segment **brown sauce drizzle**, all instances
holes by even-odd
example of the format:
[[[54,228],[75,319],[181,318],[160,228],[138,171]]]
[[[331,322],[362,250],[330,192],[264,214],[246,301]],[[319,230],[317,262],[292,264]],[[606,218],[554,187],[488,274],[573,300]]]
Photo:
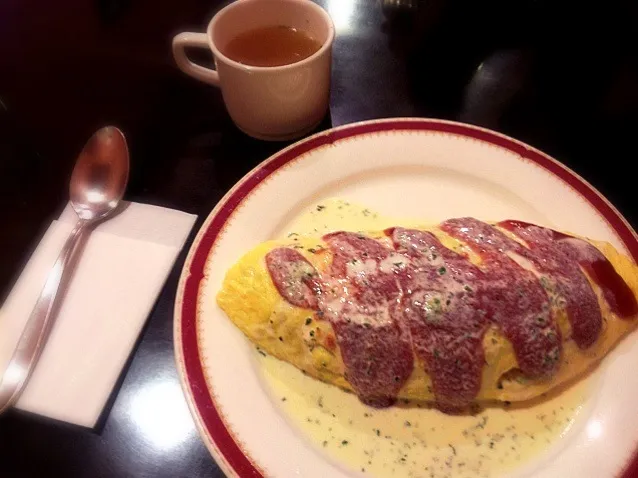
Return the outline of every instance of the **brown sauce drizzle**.
[[[441,224],[442,230],[465,243],[481,257],[482,263],[476,266],[466,257],[443,246],[432,233],[395,227],[386,231],[392,243],[346,232],[333,233],[323,237],[334,257],[330,268],[320,274],[297,250],[279,247],[266,255],[266,264],[275,286],[284,299],[296,306],[316,310],[333,326],[344,362],[346,377],[363,403],[379,407],[391,405],[413,370],[416,354],[431,377],[437,404],[444,410],[466,406],[474,400],[480,388],[484,355],[482,341],[489,324],[497,326],[512,344],[521,372],[529,378],[551,377],[559,366],[562,349],[560,333],[554,315],[555,307],[564,307],[569,314],[574,340],[582,349],[590,345],[599,337],[602,316],[596,297],[582,269],[600,286],[613,311],[625,319],[638,313],[635,297],[628,286],[599,251],[587,242],[544,228],[514,221],[502,221],[498,226],[511,231],[526,243],[527,248],[494,227],[472,218],[451,219]],[[521,265],[524,259],[533,269]]]

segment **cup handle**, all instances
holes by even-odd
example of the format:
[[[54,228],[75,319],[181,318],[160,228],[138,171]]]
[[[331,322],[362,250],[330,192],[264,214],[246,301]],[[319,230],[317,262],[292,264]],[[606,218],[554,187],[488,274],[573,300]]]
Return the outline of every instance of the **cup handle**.
[[[178,67],[185,73],[203,82],[211,84],[215,86],[219,86],[219,74],[214,70],[200,66],[189,60],[184,49],[190,47],[204,48],[208,49],[207,35],[203,33],[182,32],[174,37],[172,43],[172,49],[173,55]]]

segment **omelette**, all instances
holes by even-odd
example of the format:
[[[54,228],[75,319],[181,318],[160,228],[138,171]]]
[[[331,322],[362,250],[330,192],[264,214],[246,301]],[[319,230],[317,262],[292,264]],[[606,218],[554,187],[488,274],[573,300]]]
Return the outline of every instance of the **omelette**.
[[[611,245],[512,220],[489,224],[473,218],[456,218],[431,227],[417,228],[394,227],[381,231],[359,232],[338,231],[319,237],[291,235],[285,239],[266,242],[246,253],[227,273],[217,297],[218,305],[247,337],[262,350],[293,365],[313,377],[355,393],[364,404],[386,408],[398,399],[434,402],[442,410],[456,411],[476,402],[502,401],[515,402],[535,398],[582,375],[599,361],[638,324],[638,266]]]

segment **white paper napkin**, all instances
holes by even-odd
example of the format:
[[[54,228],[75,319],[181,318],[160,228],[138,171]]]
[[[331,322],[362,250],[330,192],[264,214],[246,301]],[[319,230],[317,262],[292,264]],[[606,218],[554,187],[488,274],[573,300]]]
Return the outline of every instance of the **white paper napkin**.
[[[38,364],[24,392],[16,406],[23,410],[88,427],[94,426],[133,347],[151,309],[195,221],[195,216],[174,210],[136,203],[125,203],[123,212],[100,225],[92,231],[78,261],[49,338]],[[53,221],[26,266],[0,311],[0,375],[4,372],[22,330],[40,293],[48,274],[78,217],[68,205],[57,221]]]

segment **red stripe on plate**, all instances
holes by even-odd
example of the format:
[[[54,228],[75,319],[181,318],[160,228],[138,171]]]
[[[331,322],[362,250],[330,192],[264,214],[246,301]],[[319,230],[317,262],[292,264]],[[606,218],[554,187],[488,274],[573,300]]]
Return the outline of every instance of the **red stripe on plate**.
[[[569,169],[536,150],[512,139],[490,131],[462,124],[423,119],[408,120],[389,120],[351,125],[322,133],[304,140],[277,154],[253,170],[239,182],[236,190],[227,197],[210,223],[193,254],[184,288],[181,315],[182,347],[186,377],[195,405],[209,436],[234,472],[241,477],[262,477],[261,473],[239,447],[216,407],[207,386],[199,353],[197,334],[197,297],[207,257],[225,223],[250,192],[275,171],[304,153],[345,138],[383,131],[402,130],[443,132],[476,139],[504,148],[542,167],[565,182],[587,200],[607,221],[623,242],[634,260],[638,263],[638,242],[632,230],[614,208],[591,186]],[[638,474],[638,455],[635,455],[621,476],[629,478]]]

